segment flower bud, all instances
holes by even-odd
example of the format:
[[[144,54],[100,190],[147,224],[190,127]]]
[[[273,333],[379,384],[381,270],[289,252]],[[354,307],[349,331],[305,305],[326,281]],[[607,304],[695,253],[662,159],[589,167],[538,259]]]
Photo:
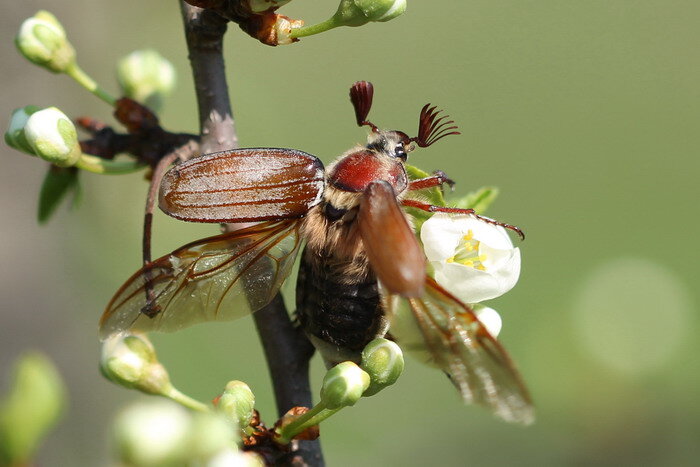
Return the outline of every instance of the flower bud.
[[[24,129],[27,121],[32,114],[40,110],[40,107],[30,105],[22,108],[19,108],[13,111],[8,128],[4,135],[6,144],[11,147],[26,153],[34,155],[34,151],[27,141],[24,133]]]
[[[103,343],[100,367],[102,374],[113,382],[129,388],[133,388],[148,394],[165,395],[169,394],[172,388],[168,374],[163,365],[159,363],[153,346],[144,335],[116,335],[110,338]]]
[[[0,400],[0,462],[4,465],[18,466],[23,465],[30,466],[37,450],[47,433],[56,423],[64,412],[67,400],[65,385],[56,368],[46,355],[36,352],[23,354],[15,363],[14,375],[9,381],[8,393]]]
[[[215,457],[221,452],[236,447],[235,442],[236,434],[228,421],[224,418],[222,414],[213,412],[201,412],[193,415],[190,430],[188,456],[189,458],[200,462]]]
[[[64,72],[75,63],[75,51],[67,39],[65,31],[56,18],[49,12],[42,10],[23,22],[15,39],[15,43],[21,54],[34,63],[56,73]]]
[[[28,118],[24,126],[24,136],[33,154],[60,167],[69,167],[75,165],[82,154],[75,126],[65,114],[55,107],[50,107],[33,113]]]
[[[259,455],[252,452],[243,452],[230,448],[221,451],[207,461],[204,465],[207,467],[264,467],[265,464]]]
[[[175,70],[172,64],[155,50],[148,49],[134,51],[120,60],[117,66],[117,78],[124,95],[155,109],[159,108],[164,97],[170,94],[175,86],[176,76]]]
[[[395,383],[401,374],[404,368],[404,360],[402,351],[396,343],[383,338],[377,338],[368,344],[362,352],[361,368],[370,375],[370,384],[363,394],[365,396],[370,396],[375,394],[384,388]]]
[[[223,393],[218,399],[216,405],[219,410],[238,425],[242,429],[250,425],[252,419],[254,414],[255,397],[248,385],[241,381],[234,381],[228,383]]]
[[[498,336],[502,327],[502,321],[500,316],[497,311],[489,307],[476,304],[473,308],[476,316],[490,334],[495,338]]]
[[[334,16],[334,20],[347,26],[360,26],[370,22],[383,22],[388,21],[404,13],[406,9],[406,0],[341,0],[337,11]]]
[[[119,459],[126,465],[135,466],[176,465],[186,465],[189,454],[189,439],[191,431],[192,418],[187,410],[169,401],[157,399],[146,402],[134,403],[121,412],[116,419],[113,428],[113,434]]]
[[[321,391],[321,401],[326,408],[331,409],[336,409],[354,405],[361,397],[370,384],[370,376],[353,362],[345,361],[335,366],[327,372],[324,378]]]

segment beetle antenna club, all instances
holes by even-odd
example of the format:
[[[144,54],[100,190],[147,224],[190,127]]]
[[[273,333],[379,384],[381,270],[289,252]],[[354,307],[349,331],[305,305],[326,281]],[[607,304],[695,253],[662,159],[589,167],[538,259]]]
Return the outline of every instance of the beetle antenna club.
[[[358,126],[370,126],[375,133],[379,131],[377,126],[366,119],[372,105],[373,95],[373,86],[370,82],[364,81],[358,81],[351,86],[350,93],[350,98],[354,108]]]
[[[453,120],[442,121],[450,116],[444,115],[438,118],[438,114],[442,111],[427,103],[422,109],[420,113],[419,122],[418,136],[411,138],[418,146],[423,147],[429,146],[446,136],[451,135],[457,135],[461,133],[459,131],[450,131],[458,129]]]

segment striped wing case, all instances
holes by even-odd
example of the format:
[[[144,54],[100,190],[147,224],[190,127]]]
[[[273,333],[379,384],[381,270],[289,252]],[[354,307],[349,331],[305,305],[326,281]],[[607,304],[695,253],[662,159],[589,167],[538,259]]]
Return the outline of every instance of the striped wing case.
[[[277,148],[247,148],[219,152],[196,158],[176,166],[167,173],[162,181],[159,200],[160,208],[167,214],[178,219],[197,222],[246,222],[295,218],[305,215],[309,209],[321,201],[324,187],[324,167],[320,160],[314,156],[298,150]]]

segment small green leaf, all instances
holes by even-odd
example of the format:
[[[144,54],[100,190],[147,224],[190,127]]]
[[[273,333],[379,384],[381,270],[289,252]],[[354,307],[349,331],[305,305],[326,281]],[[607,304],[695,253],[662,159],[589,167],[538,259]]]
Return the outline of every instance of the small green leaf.
[[[474,209],[477,214],[483,214],[497,197],[499,193],[499,189],[495,187],[483,187],[459,199],[454,203],[454,207],[466,209]]]
[[[441,188],[439,187],[420,190],[421,199],[433,205],[440,206],[446,206],[446,202]],[[410,180],[416,180],[432,176],[433,175],[413,166],[406,164],[406,170]]]
[[[62,168],[55,166],[50,166],[41,188],[39,201],[38,214],[38,220],[41,224],[46,223],[53,214],[61,201],[71,190],[74,194],[73,207],[75,207],[81,198],[81,191],[78,176],[78,170],[75,168]]]
[[[421,190],[414,195],[409,193],[409,197],[438,206],[446,206],[446,202],[441,188],[435,187]],[[413,219],[414,231],[419,232],[423,223],[433,215],[433,213],[410,207],[405,210]],[[428,177],[433,175],[414,166],[406,164],[406,171],[410,180],[416,180]]]
[[[18,361],[9,394],[0,404],[0,464],[5,465],[9,464],[14,465],[29,464],[41,440],[49,429],[57,422],[66,403],[66,392],[65,387],[55,367],[46,356],[36,351],[22,355]]]

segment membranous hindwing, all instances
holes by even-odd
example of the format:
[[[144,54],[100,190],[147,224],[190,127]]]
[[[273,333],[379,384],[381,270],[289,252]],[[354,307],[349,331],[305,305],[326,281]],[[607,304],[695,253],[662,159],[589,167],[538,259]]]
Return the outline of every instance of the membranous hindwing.
[[[384,300],[391,308],[392,322],[388,333],[405,349],[415,354],[421,360],[444,371],[459,391],[465,402],[484,406],[506,421],[529,424],[534,420],[534,413],[530,397],[517,370],[505,350],[478,319],[471,308],[445,290],[430,277],[426,277],[424,294],[418,298],[390,297]]]
[[[132,276],[120,289],[109,304],[100,322],[100,333],[102,338],[127,330],[146,331],[175,331],[198,322],[231,320],[257,310],[270,302],[290,273],[301,242],[299,235],[299,219],[267,223],[194,242],[158,259]]]

